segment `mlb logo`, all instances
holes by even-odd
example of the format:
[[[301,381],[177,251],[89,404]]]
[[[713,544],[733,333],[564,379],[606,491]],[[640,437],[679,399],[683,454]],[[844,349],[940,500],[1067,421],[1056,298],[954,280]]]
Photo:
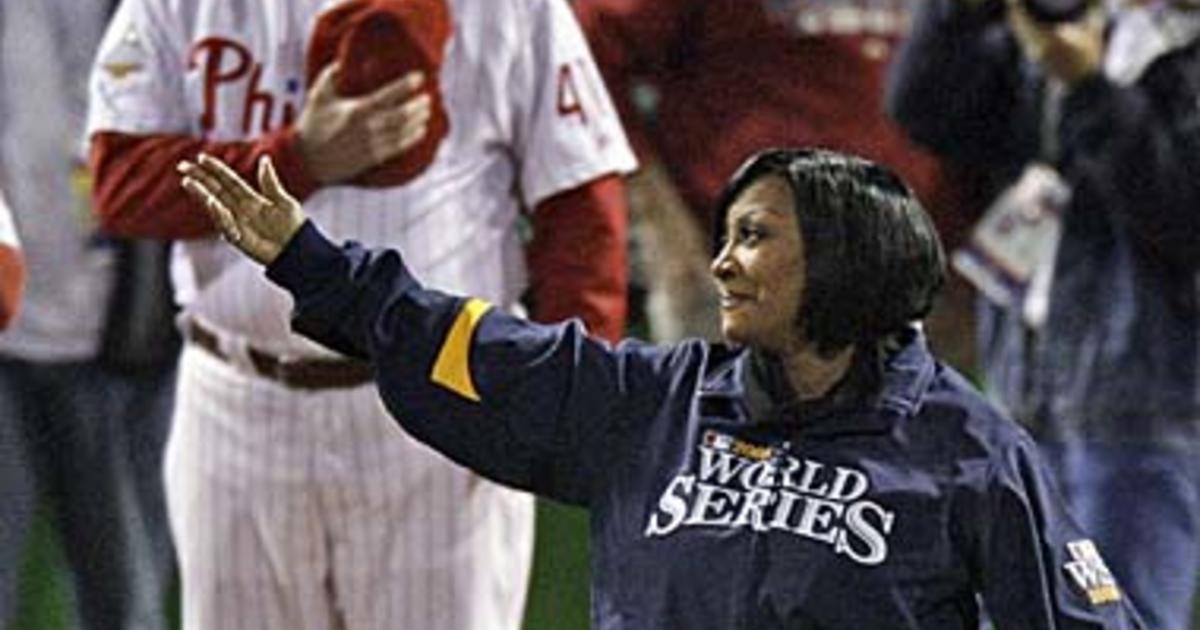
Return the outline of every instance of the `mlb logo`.
[[[703,441],[705,446],[718,451],[729,451],[733,447],[734,439],[730,436],[709,430],[705,432]]]

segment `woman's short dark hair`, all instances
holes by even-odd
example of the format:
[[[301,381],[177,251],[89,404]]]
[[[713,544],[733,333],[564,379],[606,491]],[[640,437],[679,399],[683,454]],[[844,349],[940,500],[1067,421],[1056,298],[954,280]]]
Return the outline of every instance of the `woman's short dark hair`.
[[[751,184],[764,177],[777,174],[791,189],[805,251],[806,279],[802,310],[797,316],[806,338],[816,343],[820,352],[832,352],[853,344],[867,344],[880,341],[927,315],[945,278],[945,254],[932,222],[909,187],[894,172],[863,158],[822,149],[769,149],[753,155],[736,171],[719,198],[714,229],[716,253],[725,239],[726,217],[736,198]]]

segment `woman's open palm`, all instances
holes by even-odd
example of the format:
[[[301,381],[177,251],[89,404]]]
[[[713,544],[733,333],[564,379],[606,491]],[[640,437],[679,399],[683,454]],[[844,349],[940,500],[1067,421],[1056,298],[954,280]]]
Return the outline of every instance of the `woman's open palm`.
[[[266,265],[271,263],[306,220],[301,204],[282,187],[269,156],[260,158],[258,168],[259,191],[257,191],[231,168],[219,159],[201,153],[195,162],[181,161],[177,168],[182,175],[182,187],[206,208],[225,240],[259,263]]]

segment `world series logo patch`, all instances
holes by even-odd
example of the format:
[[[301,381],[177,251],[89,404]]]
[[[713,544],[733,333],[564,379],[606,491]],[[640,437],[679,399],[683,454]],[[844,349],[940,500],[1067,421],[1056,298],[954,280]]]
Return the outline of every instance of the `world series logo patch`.
[[[1098,605],[1116,602],[1121,599],[1121,594],[1116,582],[1092,541],[1087,539],[1067,542],[1067,549],[1070,559],[1064,564],[1064,568],[1075,584],[1087,597],[1092,605]]]
[[[697,445],[698,456],[695,468],[678,474],[663,490],[656,505],[651,508],[644,534],[647,538],[669,537],[681,529],[695,527],[726,529],[744,528],[759,532],[777,531],[827,545],[837,554],[861,565],[872,566],[884,563],[888,559],[890,538],[896,518],[895,512],[871,498],[871,478],[862,470],[792,455],[774,446],[751,443],[726,434],[707,430]]]

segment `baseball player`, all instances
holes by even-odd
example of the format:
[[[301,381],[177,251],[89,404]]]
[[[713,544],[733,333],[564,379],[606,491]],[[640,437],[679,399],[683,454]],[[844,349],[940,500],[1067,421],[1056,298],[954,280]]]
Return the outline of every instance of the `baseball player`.
[[[3,195],[0,191],[0,330],[7,328],[16,315],[21,299],[25,278],[24,258],[20,249],[20,244],[11,212]]]
[[[308,84],[304,57],[315,23],[336,3],[323,0],[124,0],[108,30],[94,66],[89,124],[97,210],[105,227],[122,233],[179,238],[173,276],[188,342],[183,352],[177,406],[166,458],[168,502],[182,570],[184,628],[516,629],[520,622],[532,549],[533,499],[488,483],[415,442],[389,421],[365,367],[289,332],[290,299],[215,235],[204,210],[186,198],[172,172],[176,161],[203,151],[220,156],[247,175],[259,156],[270,155],[288,185],[337,236],[399,246],[412,253],[412,269],[431,283],[486,297],[508,311],[519,312],[522,292],[531,287],[535,318],[550,320],[580,313],[594,333],[615,338],[624,320],[624,200],[620,176],[636,164],[571,11],[564,0],[450,0],[440,7],[452,17],[441,66],[401,77],[361,96],[343,96],[334,86],[350,66],[327,67]],[[430,117],[439,98],[449,119],[448,131],[424,172],[401,186],[369,188],[352,184],[366,172],[414,148],[411,120]],[[528,266],[520,228],[526,215],[534,226]]]

